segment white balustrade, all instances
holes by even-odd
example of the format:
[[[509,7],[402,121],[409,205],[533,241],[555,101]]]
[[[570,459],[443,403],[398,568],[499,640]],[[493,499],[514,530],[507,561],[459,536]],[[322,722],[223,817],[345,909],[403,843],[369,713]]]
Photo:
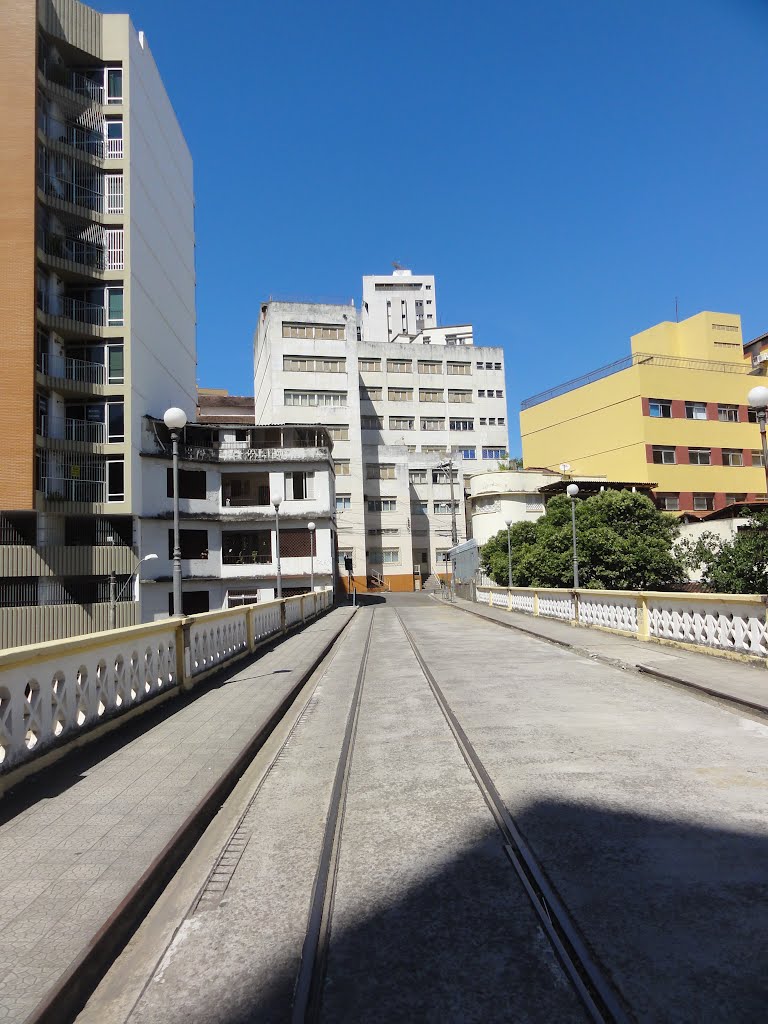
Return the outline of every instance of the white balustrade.
[[[193,617],[189,630],[189,675],[193,677],[235,657],[248,648],[247,607],[221,612],[209,613]]]
[[[569,592],[555,591],[539,591],[538,614],[544,617],[551,617],[566,620],[573,620],[575,616],[575,606],[573,597]]]
[[[506,588],[477,585],[476,602],[534,615],[576,622],[582,626],[622,632],[642,640],[655,639],[759,658],[768,658],[768,623],[766,619],[766,599],[758,595],[701,594],[590,590],[571,591],[546,588]]]
[[[766,622],[766,610],[759,597],[748,601],[739,597],[726,598],[722,603],[709,597],[705,599],[683,594],[657,595],[647,598],[649,636],[663,639],[739,653],[764,657],[768,654]]]
[[[615,630],[634,634],[638,633],[638,599],[636,595],[614,596],[601,592],[590,593],[580,592],[578,602],[578,620],[580,624]]]
[[[331,587],[311,594],[136,626],[37,645],[0,651],[0,773],[4,774],[84,734],[96,726],[183,684],[196,682],[212,670],[256,649],[263,641],[307,620],[334,604]],[[179,678],[179,665],[183,665],[184,680]]]

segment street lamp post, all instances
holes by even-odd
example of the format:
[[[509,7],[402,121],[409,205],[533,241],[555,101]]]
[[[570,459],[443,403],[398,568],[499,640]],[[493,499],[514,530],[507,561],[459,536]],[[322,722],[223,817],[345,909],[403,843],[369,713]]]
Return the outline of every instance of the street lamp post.
[[[755,409],[756,413],[761,437],[764,469],[766,480],[766,493],[768,493],[768,444],[766,440],[766,420],[768,405],[768,387],[762,386],[757,386],[749,391],[747,398],[750,406]]]
[[[576,516],[575,512],[576,498],[579,492],[579,487],[574,483],[567,485],[567,493],[571,500],[572,524],[573,550],[573,581],[575,590],[579,590],[579,569],[577,551]]]
[[[150,553],[143,557],[139,562],[118,593],[117,588],[117,578],[114,570],[110,572],[109,583],[110,590],[109,595],[109,629],[116,629],[116,613],[118,601],[129,585],[133,576],[139,574],[141,564],[147,561],[157,559],[157,553]]]
[[[279,497],[275,497],[272,502],[275,510],[276,542],[276,593],[277,599],[282,599],[282,579],[281,572],[280,549],[279,518],[279,509],[282,499]]]
[[[308,523],[308,529],[310,533],[310,584],[311,592],[314,592],[314,554],[315,534],[316,524],[312,521]]]
[[[512,570],[511,547],[511,535],[510,530],[513,523],[512,519],[505,520],[507,531],[508,553],[508,587],[512,587]]]
[[[451,534],[452,546],[455,547],[458,543],[458,536],[456,506],[454,499],[454,477],[453,470],[454,464],[452,458],[450,458],[436,467],[440,470],[447,469],[449,478],[450,490],[451,514]]]
[[[173,536],[174,540],[173,557],[173,616],[180,616],[182,612],[182,590],[181,555],[179,525],[179,450],[178,445],[180,432],[186,424],[187,420],[186,414],[181,408],[171,407],[165,413],[163,418],[166,426],[170,431],[172,443],[173,471]]]

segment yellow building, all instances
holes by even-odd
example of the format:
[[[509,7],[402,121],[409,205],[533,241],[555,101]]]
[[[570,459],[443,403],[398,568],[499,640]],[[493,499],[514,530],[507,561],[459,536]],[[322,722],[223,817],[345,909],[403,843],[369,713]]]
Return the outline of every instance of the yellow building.
[[[664,322],[632,337],[630,356],[523,402],[520,417],[524,466],[555,469],[566,463],[574,475],[604,474],[610,479],[654,482],[662,509],[703,511],[720,508],[733,501],[766,496],[766,483],[758,425],[746,402],[749,389],[762,382],[768,361],[768,334],[743,346],[739,315],[703,312],[679,323]]]

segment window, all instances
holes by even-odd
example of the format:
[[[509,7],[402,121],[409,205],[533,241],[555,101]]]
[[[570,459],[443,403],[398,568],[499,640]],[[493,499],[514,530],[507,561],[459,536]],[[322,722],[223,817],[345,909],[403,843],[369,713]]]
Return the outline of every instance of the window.
[[[387,359],[387,371],[391,373],[408,373],[412,372],[412,360],[391,359]]]
[[[495,426],[496,424],[496,418],[494,417],[489,417],[488,420],[488,425],[491,426]]]
[[[434,418],[422,417],[420,423],[421,429],[425,431],[436,431],[445,429],[445,418]]]
[[[110,174],[104,176],[105,180],[106,208],[106,212],[112,214],[122,214],[124,211],[124,201],[123,178],[123,174]]]
[[[182,596],[182,615],[187,616],[204,613],[209,611],[209,590],[201,590],[199,591],[183,591]],[[173,616],[173,596],[172,591],[168,594],[169,616]]]
[[[463,448],[459,449],[459,453],[461,458],[468,461],[476,460],[476,450],[473,446],[469,448]]]
[[[480,398],[484,398],[486,394],[486,393],[485,389],[482,389],[478,390],[478,397]]]
[[[418,360],[418,372],[421,374],[430,374],[435,375],[442,374],[442,363],[438,361],[422,360]]]
[[[259,505],[264,506],[269,506],[270,500],[269,473],[264,472],[260,473],[222,473],[221,479],[222,487],[222,496],[224,507],[243,507]]]
[[[336,511],[349,511],[351,508],[351,494],[345,494],[337,493],[336,498]]]
[[[367,530],[367,534],[373,536],[389,536],[398,535],[400,531],[398,528],[380,527],[375,528],[370,528]]]
[[[739,422],[739,409],[737,405],[718,404],[718,420],[722,422]]]
[[[401,430],[414,430],[414,417],[390,416],[389,419],[389,425],[390,429]]]
[[[302,471],[290,471],[285,473],[285,488],[284,495],[286,500],[299,500],[314,498],[314,472]]]
[[[360,387],[360,396],[361,400],[376,401],[382,400],[382,387],[362,385]]]
[[[306,323],[298,323],[282,322],[282,338],[290,338],[336,340],[345,340],[345,325]]]
[[[465,403],[467,404],[472,402],[472,392],[468,390],[464,390],[448,389],[448,403]]]
[[[394,464],[366,464],[366,479],[395,479],[395,468]]]
[[[107,420],[107,441],[111,443],[120,442],[124,441],[124,409],[123,400],[108,402],[106,406]]]
[[[428,453],[433,454],[442,453],[446,451],[446,447],[439,445],[422,445],[421,448],[422,453]]]
[[[280,528],[280,549],[281,557],[309,557],[312,553],[312,543],[310,531],[305,526],[301,528]]]
[[[502,366],[501,362],[494,362],[493,366],[495,370],[501,370]]]
[[[345,358],[289,356],[283,355],[283,370],[288,371],[337,372],[346,372],[346,362]]]
[[[121,68],[106,68],[106,98],[107,104],[114,104],[122,102],[123,94],[123,73]]]
[[[474,419],[467,419],[449,418],[449,429],[455,431],[472,431],[474,428]]]
[[[335,476],[350,476],[350,460],[334,460]]]
[[[378,416],[371,416],[361,415],[361,429],[366,430],[379,430],[383,429],[383,418]]]
[[[701,493],[693,495],[693,509],[696,511],[711,511],[714,507],[714,495],[710,493]]]
[[[674,447],[659,446],[657,445],[652,447],[652,460],[654,464],[658,464],[667,465],[676,464],[676,452]]]
[[[685,402],[685,414],[687,419],[703,420],[707,420],[707,412],[706,403],[696,402]]]
[[[756,409],[749,407],[748,410],[748,422],[752,423],[756,423],[758,422]]]
[[[353,549],[349,548],[339,548],[337,555],[337,561],[339,566],[343,569],[345,568],[345,558],[352,558],[353,554]]]
[[[344,407],[347,403],[347,392],[306,392],[285,390],[284,395],[284,405],[289,406],[316,407]]]
[[[501,426],[505,425],[505,417],[498,417],[497,419],[497,423],[500,427]]]
[[[450,515],[453,511],[458,510],[459,501],[452,501],[440,500],[433,502],[433,510],[435,514],[446,514]]]
[[[449,361],[447,364],[447,371],[448,375],[471,375],[471,363],[467,362],[463,362]]]
[[[423,402],[440,403],[444,401],[444,394],[443,390],[429,389],[419,388],[419,401]]]
[[[107,326],[123,326],[124,322],[123,291],[123,287],[107,287],[106,292],[107,318]]]
[[[680,508],[680,500],[678,494],[670,493],[665,494],[659,493],[657,496],[658,505],[662,510],[671,511],[678,511]]]
[[[711,465],[711,448],[689,448],[688,451],[690,464],[695,465]]]
[[[544,511],[544,501],[542,496],[538,494],[528,494],[526,497],[526,512],[531,513],[539,513]]]
[[[107,501],[112,502],[125,500],[124,478],[124,460],[120,458],[118,459],[108,459],[106,464],[107,470]]]
[[[726,494],[725,497],[726,504],[733,504],[746,501],[746,493],[732,493],[730,494]]]
[[[505,448],[488,448],[484,447],[482,451],[482,456],[484,460],[494,460],[505,459],[507,455]]]
[[[180,538],[181,558],[186,559],[208,559],[208,531],[204,529],[180,529]],[[174,529],[168,529],[168,558],[173,559],[174,541]]]
[[[409,388],[400,388],[388,387],[388,399],[391,401],[413,401],[413,389]]]
[[[428,501],[422,501],[418,500],[411,502],[411,510],[413,514],[420,515],[424,514],[425,516],[428,512]]]
[[[238,532],[223,531],[222,536],[222,561],[224,565],[243,564],[269,564],[272,560],[272,550],[271,531],[267,529],[258,531]]]
[[[395,512],[397,503],[396,498],[375,498],[367,500],[367,510],[370,512]]]
[[[477,369],[483,370],[485,364],[481,361],[477,361],[476,365]]]
[[[432,472],[432,480],[433,484],[449,484],[451,480],[446,469],[434,469]],[[454,468],[452,472],[453,481],[457,483],[458,477],[458,471]]]
[[[657,399],[651,399],[649,402],[649,416],[656,418],[671,418],[672,414],[672,407],[671,400]]]
[[[487,417],[480,417],[479,420],[479,425],[484,426],[488,424],[488,421]]]
[[[206,499],[206,472],[201,470],[189,470],[179,469],[179,498],[184,499]],[[167,497],[173,498],[173,469],[167,468]]]
[[[367,552],[368,561],[372,564],[394,564],[399,563],[400,559],[399,548],[384,548],[386,549],[374,550]]]
[[[501,390],[496,390],[496,398],[503,398],[503,391]]]
[[[427,484],[427,473],[426,469],[409,470],[409,482],[413,484]]]
[[[764,467],[764,459],[762,450],[752,450],[751,454],[752,458],[752,465],[755,467]]]
[[[246,605],[254,604],[258,603],[259,597],[259,592],[255,589],[242,589],[238,590],[227,590],[226,608],[231,608],[242,607]]]
[[[349,427],[346,423],[341,425],[329,426],[326,428],[330,437],[334,441],[344,441],[349,440]]]
[[[741,449],[722,449],[723,466],[727,466],[738,467],[743,466],[743,453]]]
[[[381,358],[366,358],[360,357],[358,360],[358,367],[360,371],[373,372],[381,372]]]
[[[107,159],[118,158],[123,156],[123,125],[122,118],[107,118],[104,122],[106,138],[105,154]]]

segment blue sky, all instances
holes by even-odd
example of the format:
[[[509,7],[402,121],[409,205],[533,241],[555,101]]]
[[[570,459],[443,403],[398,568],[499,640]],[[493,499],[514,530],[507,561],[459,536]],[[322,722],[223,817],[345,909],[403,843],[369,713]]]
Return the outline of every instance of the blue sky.
[[[768,211],[768,0],[478,0],[422,0],[390,7],[352,0],[205,3],[195,0],[111,0],[94,4],[104,11],[126,11],[146,33],[196,162],[199,384],[252,393],[252,335],[260,300],[273,296],[359,298],[362,273],[387,273],[393,260],[436,278],[440,322],[473,322],[477,343],[503,345],[506,351],[511,451],[518,452],[517,418],[520,399],[626,354],[631,334],[673,316],[678,295],[681,318],[707,308],[742,314],[746,339],[768,330],[766,267]]]

